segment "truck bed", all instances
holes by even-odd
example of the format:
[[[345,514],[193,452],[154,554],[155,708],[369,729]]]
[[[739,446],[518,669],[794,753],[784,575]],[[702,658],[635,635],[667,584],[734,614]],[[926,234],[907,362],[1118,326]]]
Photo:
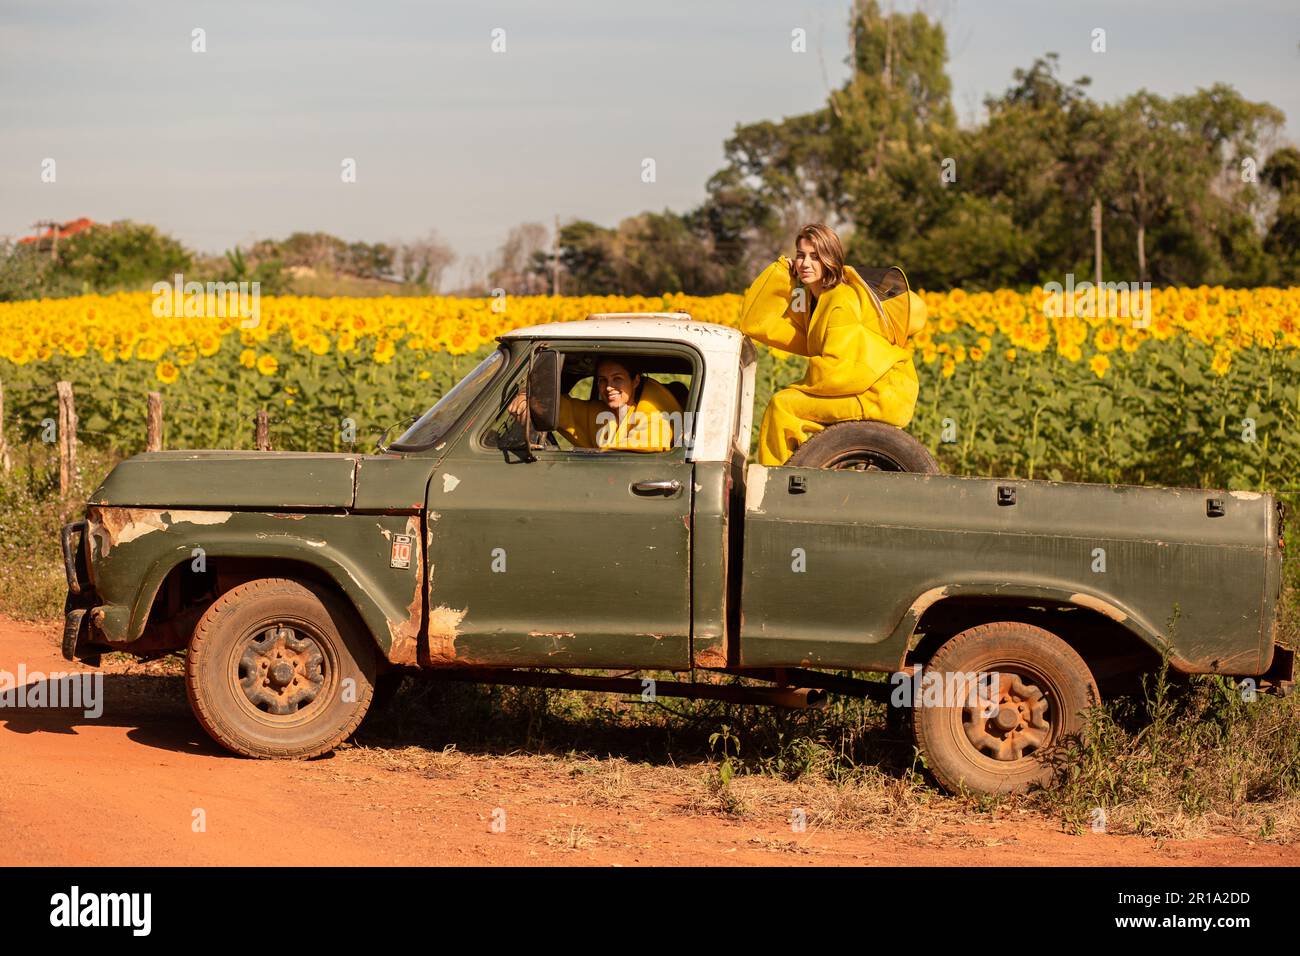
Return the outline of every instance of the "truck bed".
[[[1280,516],[1273,496],[1253,492],[1158,488],[881,472],[847,472],[750,465],[746,479],[739,664],[744,667],[807,666],[885,671],[900,667],[919,619],[938,603],[970,598],[1065,604],[1125,627],[1158,653],[1168,647],[1171,666],[1183,671],[1251,675],[1264,673],[1272,657],[1276,607],[1281,585]]]

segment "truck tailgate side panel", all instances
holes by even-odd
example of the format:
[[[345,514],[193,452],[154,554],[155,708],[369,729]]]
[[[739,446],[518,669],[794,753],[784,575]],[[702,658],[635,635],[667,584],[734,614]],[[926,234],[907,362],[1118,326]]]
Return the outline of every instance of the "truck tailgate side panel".
[[[1063,599],[1119,621],[1158,650],[1168,644],[1174,665],[1185,670],[1256,674],[1264,665],[1271,643],[1269,601],[1260,602],[1276,530],[1271,497],[1250,493],[873,472],[863,473],[751,466],[747,487],[740,662],[745,666],[812,666],[889,670],[899,665],[914,623],[927,606],[956,593]],[[1223,502],[1221,517],[1207,515],[1207,499]],[[803,478],[803,491],[792,490],[790,478]]]

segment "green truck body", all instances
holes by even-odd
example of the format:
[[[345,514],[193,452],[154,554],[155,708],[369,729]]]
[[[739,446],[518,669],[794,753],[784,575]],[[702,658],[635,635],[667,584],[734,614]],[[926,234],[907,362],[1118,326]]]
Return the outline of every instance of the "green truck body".
[[[1050,621],[1097,673],[1122,673],[1165,655],[1178,671],[1289,679],[1274,656],[1281,578],[1281,510],[1270,494],[866,471],[839,471],[746,464],[753,411],[755,351],[736,331],[679,317],[616,317],[518,330],[448,398],[381,455],[176,450],[138,455],[119,464],[88,501],[85,521],[64,529],[69,581],[69,656],[110,648],[145,654],[185,647],[203,611],[231,587],[262,577],[299,578],[339,595],[354,610],[383,665],[430,669],[649,669],[681,672],[724,671],[780,681],[782,670],[897,672],[964,627],[995,620]],[[598,452],[536,444],[521,451],[501,439],[505,405],[524,383],[539,348],[570,356],[647,355],[686,381],[682,441],[668,453]]]

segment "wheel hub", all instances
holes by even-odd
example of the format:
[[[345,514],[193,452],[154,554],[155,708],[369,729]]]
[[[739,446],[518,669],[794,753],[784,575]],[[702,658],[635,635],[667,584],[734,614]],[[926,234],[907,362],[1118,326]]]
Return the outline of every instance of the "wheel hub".
[[[1016,674],[999,674],[999,686],[991,701],[983,701],[984,707],[966,707],[964,720],[966,735],[975,748],[994,759],[1006,761],[1018,760],[1048,745],[1052,739],[1053,729],[1048,712],[1049,700],[1040,688]],[[989,702],[997,705],[997,711],[989,716],[986,707]]]
[[[262,711],[279,716],[295,714],[314,701],[324,685],[323,663],[324,655],[314,639],[288,626],[277,625],[254,633],[248,639],[238,665],[240,685],[249,702]]]

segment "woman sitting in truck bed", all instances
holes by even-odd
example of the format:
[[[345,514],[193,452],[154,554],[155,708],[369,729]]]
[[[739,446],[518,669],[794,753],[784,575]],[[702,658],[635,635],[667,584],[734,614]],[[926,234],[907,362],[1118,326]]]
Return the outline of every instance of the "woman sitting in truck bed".
[[[804,226],[797,235],[794,263],[782,256],[757,277],[745,294],[740,323],[742,332],[765,345],[810,358],[806,374],[800,381],[775,393],[766,411],[760,431],[759,463],[766,465],[783,465],[800,444],[833,422],[869,419],[903,427],[912,419],[919,387],[907,339],[925,325],[925,305],[918,295],[907,290],[888,314],[858,272],[846,265],[839,237],[823,223]]]
[[[683,406],[667,386],[641,373],[639,364],[632,358],[604,358],[597,365],[592,387],[592,398],[585,400],[562,395],[557,430],[578,447],[605,450],[621,450],[643,452],[661,452],[673,449],[682,420]],[[521,394],[511,402],[510,411],[521,423],[526,412],[526,398]]]

